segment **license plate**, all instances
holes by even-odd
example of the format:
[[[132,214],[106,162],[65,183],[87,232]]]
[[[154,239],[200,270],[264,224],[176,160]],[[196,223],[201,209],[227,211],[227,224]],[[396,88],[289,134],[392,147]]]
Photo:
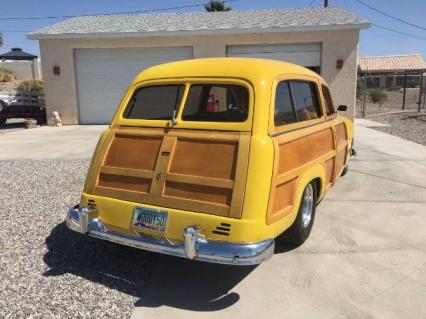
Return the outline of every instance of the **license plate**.
[[[167,224],[168,212],[166,211],[162,211],[154,209],[144,208],[140,207],[136,207],[133,215],[132,226],[135,228],[139,228],[152,230],[162,232],[164,232]]]

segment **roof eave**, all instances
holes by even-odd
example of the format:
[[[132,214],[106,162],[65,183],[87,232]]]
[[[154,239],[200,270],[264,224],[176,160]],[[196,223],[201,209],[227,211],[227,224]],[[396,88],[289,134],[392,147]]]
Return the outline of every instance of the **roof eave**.
[[[356,29],[366,29],[370,27],[371,23],[359,23],[357,24],[320,25],[305,26],[257,28],[235,29],[214,29],[192,30],[166,31],[129,32],[120,32],[112,33],[108,32],[88,33],[62,33],[54,34],[32,33],[27,34],[27,38],[32,40],[59,39],[81,39],[104,38],[119,38],[165,36],[181,36],[204,35],[231,34],[254,33],[295,32],[320,31],[332,31]]]
[[[378,74],[396,74],[394,73],[402,74],[405,72],[409,73],[410,72],[421,72],[426,70],[426,67],[422,68],[417,68],[397,69],[375,69],[371,70],[367,69],[359,69],[359,73]]]

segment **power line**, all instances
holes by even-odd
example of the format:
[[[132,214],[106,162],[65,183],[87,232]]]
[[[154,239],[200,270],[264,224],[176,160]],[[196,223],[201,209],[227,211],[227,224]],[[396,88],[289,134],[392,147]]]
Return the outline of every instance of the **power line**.
[[[405,24],[418,28],[424,30],[426,30],[426,28],[422,26],[409,22],[397,17],[393,16],[382,11],[373,7],[366,3],[360,0],[354,0],[357,2],[368,8],[377,12],[390,18]]]
[[[91,16],[101,16],[120,15],[145,13],[166,11],[180,9],[199,7],[209,3],[199,3],[197,4],[177,6],[165,8],[160,8],[143,10],[139,10],[120,12],[113,12],[97,14],[72,15],[53,16],[33,17],[0,17],[0,20],[4,21],[11,20],[34,20],[57,19],[62,19],[78,17]],[[237,0],[224,0],[223,3],[239,1]]]
[[[312,7],[314,3],[316,0],[311,0],[310,5],[309,3],[309,7]]]
[[[0,30],[0,33],[24,33],[31,32],[33,31],[23,30]]]
[[[426,37],[419,36],[414,34],[404,32],[390,28],[380,25],[373,23],[374,26],[377,27],[381,28],[388,31],[396,33],[407,36],[418,39],[426,41]]]

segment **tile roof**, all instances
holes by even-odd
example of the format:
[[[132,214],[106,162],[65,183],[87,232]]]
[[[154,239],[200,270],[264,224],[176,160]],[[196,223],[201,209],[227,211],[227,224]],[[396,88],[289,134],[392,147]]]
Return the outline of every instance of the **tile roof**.
[[[421,54],[409,54],[405,55],[396,55],[382,56],[360,57],[358,59],[358,66],[360,71],[363,72],[379,73],[380,72],[399,72],[407,70],[426,70],[426,63],[422,58]]]
[[[302,31],[332,29],[360,29],[370,27],[369,22],[339,7],[323,8],[272,9],[245,11],[175,13],[132,15],[116,15],[84,16],[72,18],[36,31],[27,34],[30,39],[54,38],[73,38],[96,37],[163,35],[176,34],[205,34],[218,33],[247,32]]]

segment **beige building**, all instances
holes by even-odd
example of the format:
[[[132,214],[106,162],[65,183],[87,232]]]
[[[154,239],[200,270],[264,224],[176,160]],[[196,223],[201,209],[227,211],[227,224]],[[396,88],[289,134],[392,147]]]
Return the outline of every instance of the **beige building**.
[[[59,111],[64,124],[102,124],[109,123],[127,87],[134,76],[145,68],[162,63],[185,59],[228,56],[259,57],[288,61],[308,67],[321,74],[330,85],[336,103],[349,105],[347,115],[353,118],[354,112],[359,31],[370,26],[368,22],[340,8],[306,8],[270,10],[158,14],[145,15],[89,16],[74,18],[28,34],[29,39],[39,40],[40,44],[47,110],[48,114],[55,110]]]
[[[366,76],[367,88],[377,88],[398,89],[407,86],[407,82],[416,83],[416,87],[422,78],[424,82],[424,77],[423,73],[426,72],[426,63],[421,54],[406,54],[403,55],[358,57],[358,72],[360,77]]]

